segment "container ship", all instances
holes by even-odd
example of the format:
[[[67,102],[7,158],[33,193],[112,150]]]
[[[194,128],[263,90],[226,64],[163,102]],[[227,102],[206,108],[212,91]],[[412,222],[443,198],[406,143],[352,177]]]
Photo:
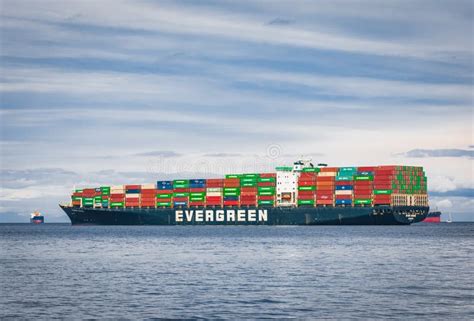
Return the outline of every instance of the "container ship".
[[[206,224],[233,225],[406,225],[424,220],[429,212],[427,190],[427,179],[422,167],[393,165],[387,166],[341,167],[328,167],[325,163],[315,166],[306,160],[298,160],[291,166],[276,167],[275,172],[265,173],[229,174],[222,178],[206,179],[181,179],[161,181],[152,184],[108,186],[78,189],[73,191],[70,203],[61,205],[73,224],[122,225],[202,225]]]
[[[441,214],[443,214],[439,211],[432,211],[434,212],[429,212],[426,217],[423,221],[423,222],[430,223],[440,223],[441,221]]]
[[[35,224],[43,224],[44,222],[44,216],[37,211],[36,211],[32,213],[31,214],[30,219],[30,223]]]

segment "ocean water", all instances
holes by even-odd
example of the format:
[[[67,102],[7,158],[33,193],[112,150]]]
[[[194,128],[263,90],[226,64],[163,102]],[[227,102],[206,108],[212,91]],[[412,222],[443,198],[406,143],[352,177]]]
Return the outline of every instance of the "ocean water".
[[[417,224],[410,226],[317,226],[310,227],[226,226],[72,226],[65,224],[47,224],[40,226],[21,224],[0,224],[0,318],[53,319],[118,318],[131,319],[176,318],[246,319],[250,318],[403,319],[474,319],[474,223],[453,223],[449,224]]]

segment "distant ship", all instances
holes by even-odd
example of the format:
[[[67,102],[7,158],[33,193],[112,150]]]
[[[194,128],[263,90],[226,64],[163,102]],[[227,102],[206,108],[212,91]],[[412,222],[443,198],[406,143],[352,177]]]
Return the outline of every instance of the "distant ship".
[[[32,213],[31,212],[30,223],[37,224],[43,224],[44,222],[44,216],[37,211],[36,211]]]
[[[432,211],[434,212],[429,212],[427,216],[423,221],[423,222],[428,223],[440,223],[441,221],[441,214],[443,214],[439,211]]]

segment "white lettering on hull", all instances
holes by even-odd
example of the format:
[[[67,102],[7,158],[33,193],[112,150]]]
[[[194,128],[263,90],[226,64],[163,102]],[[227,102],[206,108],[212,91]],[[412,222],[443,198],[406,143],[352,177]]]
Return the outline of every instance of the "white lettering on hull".
[[[206,210],[175,210],[175,220],[177,223],[186,222],[256,222],[268,222],[268,210],[264,209],[263,210],[247,209],[249,210],[243,209],[235,210],[231,209],[225,210]]]

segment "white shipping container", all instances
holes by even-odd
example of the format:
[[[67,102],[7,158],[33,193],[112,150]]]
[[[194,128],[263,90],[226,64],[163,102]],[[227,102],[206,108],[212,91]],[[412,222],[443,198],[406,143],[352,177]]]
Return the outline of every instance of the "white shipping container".
[[[317,175],[323,177],[327,177],[336,176],[337,173],[335,172],[321,172]]]
[[[155,184],[142,184],[141,187],[143,189],[154,189],[156,188]]]
[[[208,196],[221,196],[224,194],[221,192],[209,192],[205,195]]]
[[[111,186],[110,189],[112,190],[116,189],[117,190],[124,190],[125,186],[124,188],[124,185],[114,185],[116,186]]]
[[[125,197],[128,198],[139,198],[140,196],[140,194],[135,194],[136,193],[132,194],[125,194]]]
[[[217,192],[221,192],[223,190],[222,188],[218,188],[212,187],[213,188],[208,188],[206,189],[207,193]]]
[[[335,193],[335,195],[352,195],[352,190],[336,190]]]

